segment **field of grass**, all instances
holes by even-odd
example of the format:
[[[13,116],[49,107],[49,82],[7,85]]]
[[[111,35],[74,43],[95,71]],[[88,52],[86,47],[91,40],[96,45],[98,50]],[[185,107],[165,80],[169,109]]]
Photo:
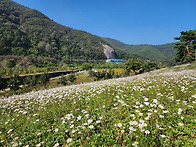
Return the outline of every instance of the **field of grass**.
[[[0,146],[24,146],[28,147],[35,146],[74,146],[130,146],[196,146],[196,68],[194,63],[190,68],[185,68],[180,66],[177,68],[164,69],[130,77],[102,81],[76,85],[61,87],[29,93],[22,95],[17,95],[4,99],[0,99]]]

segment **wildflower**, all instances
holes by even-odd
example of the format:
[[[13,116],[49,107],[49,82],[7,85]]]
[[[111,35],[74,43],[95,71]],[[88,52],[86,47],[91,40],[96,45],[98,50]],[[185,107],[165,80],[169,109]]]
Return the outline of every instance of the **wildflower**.
[[[58,132],[59,129],[58,128],[53,131]]]
[[[75,125],[71,125],[70,128],[73,128],[74,126]]]
[[[161,138],[165,138],[167,136],[163,134],[159,136],[161,136]]]
[[[180,107],[178,110],[178,114],[180,115],[182,111],[182,109]]]
[[[183,126],[185,124],[181,123],[177,123],[180,125],[178,126]]]
[[[95,127],[92,125],[90,125],[89,128],[92,129]]]
[[[129,130],[132,131],[133,131],[134,128],[133,127],[129,127]]]
[[[121,133],[124,133],[125,131],[126,130],[121,130]]]
[[[78,115],[77,120],[81,120],[81,118],[83,117],[79,116]]]
[[[13,132],[13,129],[10,129],[7,133],[9,134],[12,130]]]
[[[20,137],[15,137],[14,140],[18,140],[19,138]]]
[[[143,124],[138,124],[138,126],[141,130],[143,128]]]
[[[100,120],[97,120],[96,123],[100,123]]]
[[[150,131],[149,130],[145,130],[145,134],[150,134]]]
[[[164,118],[164,116],[163,115],[159,115],[160,118]]]
[[[52,147],[58,147],[59,145],[59,143],[57,143]]]
[[[101,121],[103,117],[99,117],[99,118]]]
[[[137,121],[133,121],[133,125],[137,125],[139,123]]]
[[[136,140],[135,142],[131,144],[135,147],[137,147],[138,143]]]
[[[144,98],[144,101],[148,101],[148,98]]]
[[[136,114],[131,114],[130,117],[134,117],[135,115]]]
[[[153,99],[153,102],[156,104],[159,102],[155,99]]]
[[[36,147],[40,147],[41,145],[41,143],[40,143],[36,145]]]
[[[139,122],[141,123],[145,123],[143,122],[145,121],[140,119]]]
[[[67,143],[70,143],[72,140],[72,138],[68,138],[70,139],[67,139]]]
[[[86,122],[88,122],[88,124],[92,123],[93,121],[94,120],[90,119]]]
[[[118,127],[122,127],[122,124],[120,123],[117,124]]]

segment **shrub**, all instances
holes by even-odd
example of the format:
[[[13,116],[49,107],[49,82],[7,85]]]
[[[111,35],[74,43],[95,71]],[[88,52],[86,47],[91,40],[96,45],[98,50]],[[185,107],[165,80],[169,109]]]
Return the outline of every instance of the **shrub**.
[[[41,75],[39,79],[39,83],[45,86],[49,81],[49,79],[50,79],[48,74],[46,73],[45,73]]]
[[[76,78],[75,74],[71,73],[73,74],[68,75],[68,79],[67,77],[68,81],[72,82],[76,80]]]
[[[19,87],[21,83],[20,78],[19,80],[19,75],[15,74],[12,78],[11,76],[8,82],[8,88],[10,88],[10,89],[15,91],[19,89],[21,87]]]
[[[66,77],[63,75],[59,78],[60,84],[64,85],[68,85],[66,84],[68,83]]]

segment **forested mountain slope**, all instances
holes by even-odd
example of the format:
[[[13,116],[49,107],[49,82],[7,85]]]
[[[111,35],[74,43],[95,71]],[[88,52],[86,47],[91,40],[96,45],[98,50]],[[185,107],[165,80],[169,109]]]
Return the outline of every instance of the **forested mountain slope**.
[[[95,59],[97,60],[102,59],[106,59],[104,52],[104,48],[103,44],[110,45],[101,38],[86,32],[73,29],[59,24],[55,22],[43,14],[36,10],[30,9],[10,0],[0,0],[0,55],[5,55],[26,56],[35,57],[39,56],[44,57],[54,58],[58,60],[65,59]],[[116,57],[122,58],[126,54],[121,51],[115,49]]]

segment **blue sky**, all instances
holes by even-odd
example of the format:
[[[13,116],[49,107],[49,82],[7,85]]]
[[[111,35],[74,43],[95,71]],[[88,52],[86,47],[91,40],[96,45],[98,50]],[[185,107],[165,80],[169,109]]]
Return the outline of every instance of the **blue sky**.
[[[98,36],[112,38],[128,44],[159,44],[170,43],[176,41],[172,38],[179,36],[181,31],[185,31],[189,30],[196,29],[196,0],[14,0],[14,1],[26,6],[37,10],[43,13],[55,21],[63,25],[76,29],[82,30]]]

